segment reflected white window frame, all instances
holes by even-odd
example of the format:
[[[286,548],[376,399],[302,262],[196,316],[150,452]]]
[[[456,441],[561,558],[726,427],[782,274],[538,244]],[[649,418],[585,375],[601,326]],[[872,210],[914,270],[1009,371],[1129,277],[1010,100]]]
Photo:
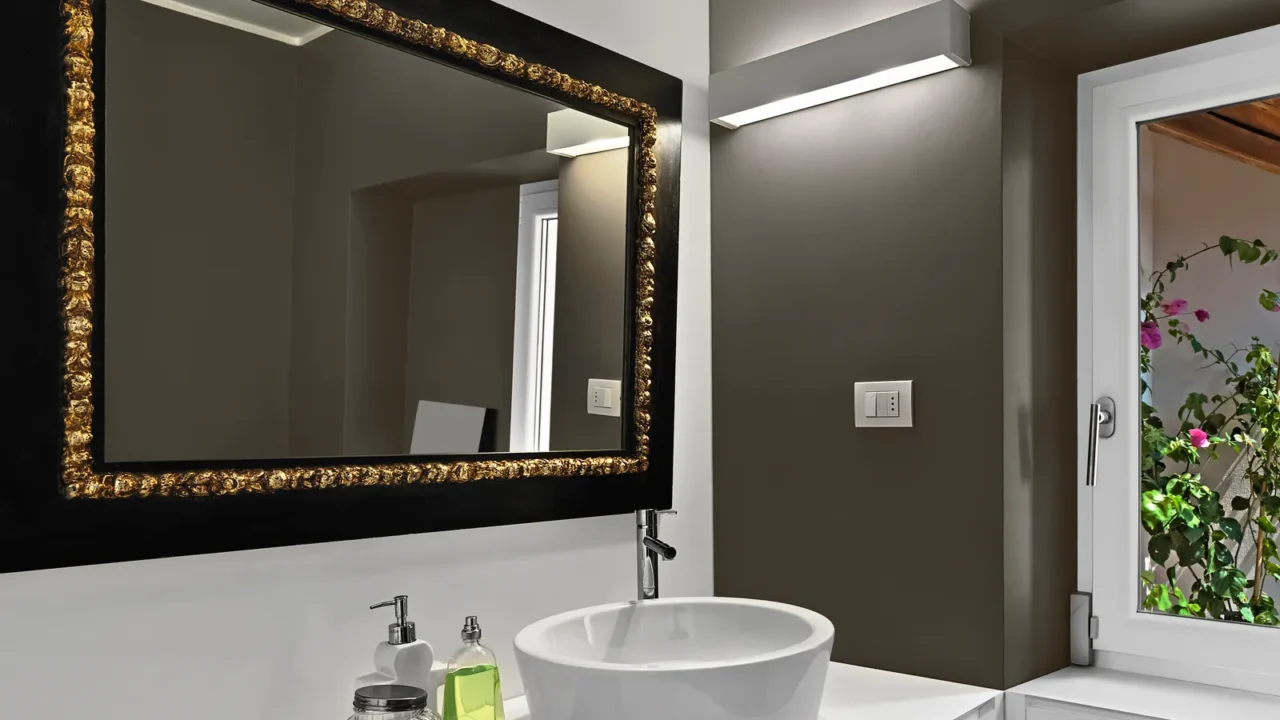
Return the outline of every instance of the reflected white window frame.
[[[544,452],[550,449],[550,422],[554,332],[557,240],[558,236],[558,179],[521,185],[520,195],[511,410],[509,448],[511,452]]]
[[[1144,121],[1280,95],[1280,27],[1274,27],[1080,76],[1078,126],[1078,369],[1078,591],[1092,593],[1094,614],[1099,620],[1094,660],[1098,666],[1280,695],[1280,629],[1139,612],[1139,506],[1138,343],[1134,313],[1116,310],[1135,307],[1139,290],[1139,247],[1140,217],[1138,128]],[[1105,395],[1117,402],[1116,435],[1098,444],[1096,487],[1084,486],[1088,404]]]

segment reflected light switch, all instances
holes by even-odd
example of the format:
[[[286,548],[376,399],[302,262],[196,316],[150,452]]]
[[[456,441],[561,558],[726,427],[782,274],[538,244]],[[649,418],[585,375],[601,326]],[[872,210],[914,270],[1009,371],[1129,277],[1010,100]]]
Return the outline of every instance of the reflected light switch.
[[[616,417],[621,417],[621,381],[615,380],[591,379],[588,381],[587,410],[588,414]]]

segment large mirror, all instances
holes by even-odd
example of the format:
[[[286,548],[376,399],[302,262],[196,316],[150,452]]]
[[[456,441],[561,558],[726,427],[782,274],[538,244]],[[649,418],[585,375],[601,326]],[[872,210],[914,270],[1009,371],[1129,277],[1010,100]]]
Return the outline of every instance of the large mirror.
[[[682,84],[680,79],[491,0],[43,0],[14,3],[0,43],[32,65],[0,103],[0,195],[9,219],[0,308],[12,347],[0,353],[0,377],[10,380],[1,410],[10,451],[0,457],[0,573],[15,571],[619,514],[672,506]]]
[[[449,455],[625,449],[629,360],[628,248],[635,130],[627,125],[250,0],[111,0],[106,3],[103,195],[100,442],[107,463]]]

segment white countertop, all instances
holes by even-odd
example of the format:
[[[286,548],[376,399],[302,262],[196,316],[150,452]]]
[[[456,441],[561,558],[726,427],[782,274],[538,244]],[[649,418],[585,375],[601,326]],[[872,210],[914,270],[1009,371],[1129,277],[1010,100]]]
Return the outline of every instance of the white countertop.
[[[836,663],[830,663],[820,716],[822,720],[972,720],[988,720],[983,706],[1002,695],[999,691]],[[524,697],[508,700],[505,705],[506,720],[529,720],[528,709]],[[985,709],[995,718],[993,707]]]
[[[994,702],[1002,695],[1000,691],[831,662],[820,715],[823,720],[966,720],[984,718],[988,713],[994,718]],[[983,707],[992,702],[990,709]]]
[[[1280,697],[1259,694],[1094,667],[1070,667],[1010,689],[1009,693],[1166,720],[1203,720],[1213,718],[1280,718]]]

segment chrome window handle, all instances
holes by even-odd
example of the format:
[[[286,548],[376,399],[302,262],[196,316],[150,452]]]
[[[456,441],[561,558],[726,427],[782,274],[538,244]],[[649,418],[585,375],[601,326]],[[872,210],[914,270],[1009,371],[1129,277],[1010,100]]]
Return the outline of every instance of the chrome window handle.
[[[1090,405],[1089,420],[1087,459],[1085,485],[1092,488],[1096,483],[1097,447],[1100,438],[1110,438],[1115,433],[1115,402],[1109,397],[1099,397],[1097,402]]]

